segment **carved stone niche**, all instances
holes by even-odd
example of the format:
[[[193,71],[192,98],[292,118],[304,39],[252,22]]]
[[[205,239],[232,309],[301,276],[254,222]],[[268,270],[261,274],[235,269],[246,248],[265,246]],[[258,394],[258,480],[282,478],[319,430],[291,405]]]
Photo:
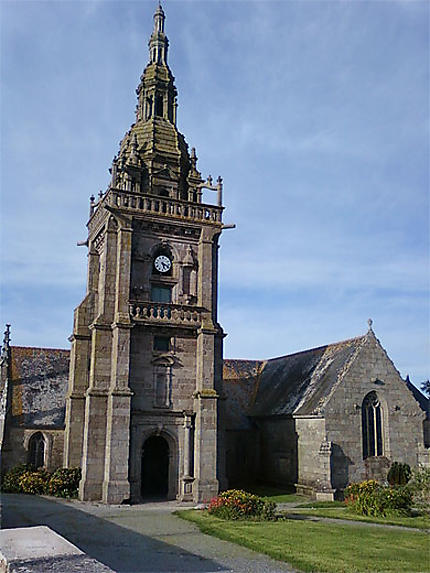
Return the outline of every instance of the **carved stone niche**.
[[[165,354],[153,359],[152,363],[153,367],[153,407],[159,409],[172,409],[172,369],[175,363],[174,359],[171,355]]]
[[[197,299],[197,258],[190,244],[187,247],[186,254],[182,262],[180,282],[180,292],[183,302],[188,305],[194,304]]]

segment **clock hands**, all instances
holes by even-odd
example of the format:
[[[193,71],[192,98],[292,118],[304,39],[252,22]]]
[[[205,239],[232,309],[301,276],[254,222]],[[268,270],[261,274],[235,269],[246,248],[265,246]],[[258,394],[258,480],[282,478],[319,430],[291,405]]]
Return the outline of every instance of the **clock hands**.
[[[171,267],[171,261],[167,256],[161,255],[154,260],[154,265],[157,270],[164,273],[169,271]]]

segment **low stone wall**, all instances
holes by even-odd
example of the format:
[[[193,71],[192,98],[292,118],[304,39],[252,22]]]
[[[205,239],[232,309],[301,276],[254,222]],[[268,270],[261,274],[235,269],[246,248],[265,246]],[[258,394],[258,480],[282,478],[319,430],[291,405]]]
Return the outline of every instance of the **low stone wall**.
[[[76,573],[84,571],[88,573],[114,573],[112,569],[87,555],[67,540],[46,526],[29,527],[0,530],[0,573],[44,573],[48,572],[53,573]]]

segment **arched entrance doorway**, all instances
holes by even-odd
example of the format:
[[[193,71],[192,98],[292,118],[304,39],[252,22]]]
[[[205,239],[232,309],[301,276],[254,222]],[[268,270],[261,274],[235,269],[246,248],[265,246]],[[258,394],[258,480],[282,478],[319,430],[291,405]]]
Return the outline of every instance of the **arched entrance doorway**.
[[[169,478],[169,446],[166,440],[160,436],[151,436],[144,442],[142,454],[141,483],[141,494],[143,498],[151,498],[166,499],[168,494]]]

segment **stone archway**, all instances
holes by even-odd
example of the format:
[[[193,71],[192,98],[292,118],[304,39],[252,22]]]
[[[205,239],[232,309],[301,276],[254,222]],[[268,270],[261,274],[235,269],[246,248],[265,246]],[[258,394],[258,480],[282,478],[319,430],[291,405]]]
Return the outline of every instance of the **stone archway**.
[[[143,443],[141,466],[141,494],[142,498],[146,499],[150,498],[155,499],[167,499],[169,491],[169,445],[166,439],[158,435],[152,435]]]

